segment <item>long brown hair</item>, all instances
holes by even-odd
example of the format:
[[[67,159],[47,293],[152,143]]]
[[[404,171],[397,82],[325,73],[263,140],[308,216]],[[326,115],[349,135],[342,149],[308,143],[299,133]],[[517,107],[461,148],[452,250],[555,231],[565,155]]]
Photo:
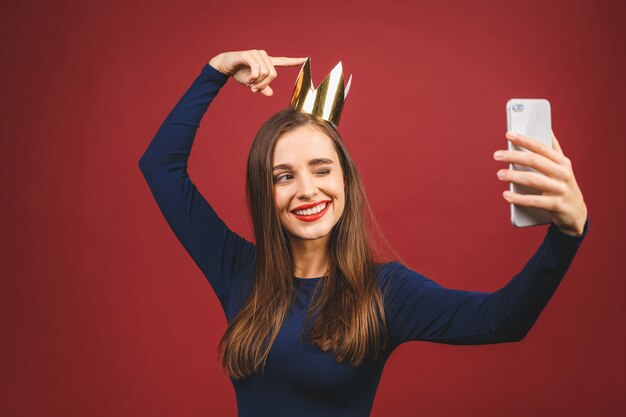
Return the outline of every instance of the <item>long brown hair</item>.
[[[345,207],[340,219],[330,233],[330,263],[328,272],[316,290],[306,317],[305,328],[314,315],[319,315],[315,320],[309,334],[309,341],[324,351],[333,351],[337,362],[348,360],[355,366],[377,358],[388,343],[387,328],[381,292],[376,279],[376,263],[381,260],[378,238],[391,248],[380,231],[367,200],[364,188],[355,165],[335,127],[318,117],[286,107],[267,120],[257,134],[252,144],[248,158],[246,183],[247,201],[256,240],[256,277],[249,298],[228,327],[219,345],[218,354],[222,368],[234,379],[240,379],[262,370],[272,345],[295,297],[295,288],[292,279],[295,267],[287,232],[281,224],[274,201],[272,162],[275,145],[282,134],[302,126],[314,127],[332,140],[340,161],[344,177]]]

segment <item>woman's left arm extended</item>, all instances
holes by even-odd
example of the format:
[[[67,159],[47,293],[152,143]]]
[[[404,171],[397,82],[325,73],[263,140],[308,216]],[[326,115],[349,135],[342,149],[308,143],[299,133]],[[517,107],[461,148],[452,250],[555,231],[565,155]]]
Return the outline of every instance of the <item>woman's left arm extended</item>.
[[[543,208],[551,212],[552,220],[542,244],[520,272],[498,291],[492,292],[466,291],[446,288],[418,273],[400,265],[395,270],[385,294],[390,332],[395,345],[412,340],[421,340],[450,344],[487,344],[520,341],[526,336],[551,298],[570,265],[589,228],[587,209],[573,174],[571,163],[563,154],[557,140],[553,137],[553,149],[527,138],[507,135],[507,139],[533,152],[509,151],[500,151],[503,157],[493,156],[498,160],[529,166],[545,174],[545,178],[539,173],[506,171],[501,179],[529,185],[542,190],[544,195],[504,197],[511,203]]]

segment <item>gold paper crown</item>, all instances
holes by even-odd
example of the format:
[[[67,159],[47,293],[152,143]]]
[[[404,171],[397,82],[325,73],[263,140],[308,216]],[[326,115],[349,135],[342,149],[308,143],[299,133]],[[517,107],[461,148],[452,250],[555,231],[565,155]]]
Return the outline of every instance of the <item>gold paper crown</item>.
[[[301,69],[295,84],[294,91],[290,103],[290,107],[300,111],[315,115],[331,123],[336,129],[340,118],[345,99],[350,88],[352,76],[351,74],[344,92],[344,81],[341,60],[335,67],[326,77],[316,90],[311,79],[310,62],[309,56]]]

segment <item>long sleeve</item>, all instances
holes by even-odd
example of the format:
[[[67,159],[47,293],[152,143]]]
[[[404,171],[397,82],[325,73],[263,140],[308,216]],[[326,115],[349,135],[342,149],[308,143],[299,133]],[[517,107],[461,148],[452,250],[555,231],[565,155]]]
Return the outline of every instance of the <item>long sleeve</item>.
[[[251,243],[229,229],[198,190],[187,173],[187,164],[195,136],[201,120],[211,102],[229,78],[206,63],[201,72],[164,121],[139,161],[139,166],[147,182],[155,200],[163,215],[174,233],[206,277],[223,306],[230,298],[234,284],[243,271],[255,263],[255,246]]]
[[[554,293],[569,267],[588,230],[589,222],[587,218],[582,236],[572,236],[562,233],[552,222],[549,227],[542,243],[521,271],[512,278],[504,287],[494,292],[465,291],[445,288],[420,274],[394,261],[393,275],[388,281],[385,297],[389,316],[388,320],[392,342],[396,346],[407,341],[418,340],[449,344],[488,344],[517,341],[525,337]]]

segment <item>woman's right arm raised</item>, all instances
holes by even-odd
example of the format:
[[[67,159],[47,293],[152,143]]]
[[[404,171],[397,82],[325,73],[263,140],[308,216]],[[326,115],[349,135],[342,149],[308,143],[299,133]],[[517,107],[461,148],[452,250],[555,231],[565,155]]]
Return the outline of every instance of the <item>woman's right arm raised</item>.
[[[139,166],[160,209],[174,233],[208,280],[223,305],[232,292],[230,286],[237,274],[255,261],[255,246],[229,229],[194,185],[187,172],[187,163],[196,133],[201,120],[209,105],[230,76],[239,82],[267,96],[274,94],[268,84],[277,76],[273,65],[298,65],[303,63],[307,58],[271,58],[263,51],[222,52],[204,66],[200,74],[178,102],[162,124],[139,161]]]

